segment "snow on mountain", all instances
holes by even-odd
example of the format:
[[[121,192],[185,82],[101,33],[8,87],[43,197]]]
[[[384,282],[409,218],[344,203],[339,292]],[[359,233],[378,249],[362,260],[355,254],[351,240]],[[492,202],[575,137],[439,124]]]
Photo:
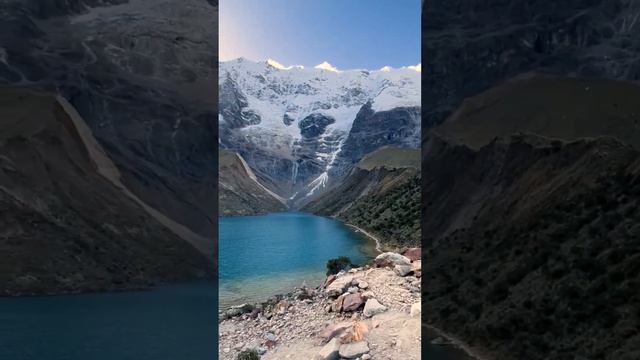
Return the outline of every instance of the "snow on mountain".
[[[241,152],[264,183],[271,184],[275,191],[286,197],[296,192],[309,195],[326,185],[329,172],[350,132],[356,117],[365,104],[370,103],[374,112],[381,112],[400,107],[420,107],[420,70],[416,66],[397,68],[385,67],[379,70],[339,70],[326,61],[312,69],[301,66],[285,66],[272,59],[260,63],[240,58],[221,63],[219,68],[221,145]],[[272,175],[277,171],[289,171],[289,183],[284,189]],[[283,159],[292,164],[282,164]]]

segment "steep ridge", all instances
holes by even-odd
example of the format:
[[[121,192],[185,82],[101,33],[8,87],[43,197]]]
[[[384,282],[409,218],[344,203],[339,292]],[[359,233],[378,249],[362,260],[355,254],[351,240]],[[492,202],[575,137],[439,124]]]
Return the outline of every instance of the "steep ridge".
[[[324,191],[330,184],[348,173],[364,154],[386,145],[418,147],[420,130],[420,71],[416,66],[393,69],[386,67],[376,71],[360,70],[335,71],[317,68],[308,69],[301,66],[285,67],[272,60],[260,62],[240,58],[220,64],[220,147],[240,153],[263,184],[297,206]]]
[[[331,188],[320,197],[304,206],[303,210],[326,216],[332,216],[372,233],[380,240],[382,247],[392,249],[419,246],[421,233],[420,228],[420,151],[415,149],[383,147],[365,156],[340,183]]]
[[[115,168],[104,155],[95,155],[102,151],[86,128],[81,128],[83,119],[70,112],[69,104],[51,94],[23,88],[2,88],[0,92],[0,118],[3,122],[0,134],[0,185],[2,233],[0,243],[5,259],[1,265],[0,292],[5,295],[100,291],[143,287],[159,282],[183,280],[214,275],[213,248],[196,249],[203,243],[189,243],[179,236],[180,232],[165,225],[110,177],[115,174]]]
[[[640,81],[640,61],[636,53],[640,42],[639,22],[640,4],[636,1],[582,0],[569,0],[558,2],[550,2],[546,0],[489,0],[480,2],[473,0],[435,0],[425,2],[423,8],[423,53],[425,74],[422,90],[424,102],[424,128],[442,123],[459,107],[462,101],[522,73],[535,71],[559,75],[580,77]]]
[[[465,100],[460,108],[443,124],[433,129],[437,133],[473,147],[478,148],[490,142],[494,137],[507,136],[519,132],[528,132],[540,135],[570,140],[586,137],[611,136],[640,149],[640,104],[637,100],[640,96],[640,86],[632,83],[602,79],[580,79],[534,74],[526,74],[509,80],[491,89]]]
[[[216,68],[217,38],[214,34],[217,19],[215,3],[202,0],[173,1],[169,0],[132,0],[10,1],[0,3],[0,15],[3,19],[0,29],[0,84],[11,84],[49,89],[67,99],[87,122],[97,140],[117,167],[123,184],[137,197],[168,218],[213,242],[216,206],[217,130],[215,123],[217,104]]]
[[[637,240],[639,165],[636,130],[636,86],[620,82],[537,77],[516,79],[469,100],[445,123],[427,134],[423,147],[424,220],[422,229],[426,243],[425,297],[426,317],[429,323],[461,339],[487,358],[506,359],[635,359],[640,350],[637,329],[640,300],[633,290],[640,279],[637,266],[640,247]]]
[[[286,209],[286,200],[280,197],[269,190],[259,183],[255,175],[239,154],[225,150],[220,150],[219,171],[219,216],[245,215],[249,215],[281,211]]]

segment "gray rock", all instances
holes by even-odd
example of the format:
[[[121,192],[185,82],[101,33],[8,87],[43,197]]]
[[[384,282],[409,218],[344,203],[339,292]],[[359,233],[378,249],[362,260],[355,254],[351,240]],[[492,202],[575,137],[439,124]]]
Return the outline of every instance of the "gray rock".
[[[273,341],[273,342],[277,341],[277,336],[273,333],[269,332],[265,334],[264,338],[268,341]]]
[[[363,312],[364,316],[369,317],[385,312],[387,309],[387,307],[381,304],[375,299],[369,299],[365,304],[365,306]]]
[[[341,345],[339,349],[339,355],[344,358],[349,359],[354,359],[360,356],[369,352],[368,342],[364,341],[359,342],[351,343]]]
[[[358,292],[358,287],[349,287],[348,290],[349,293],[354,294]]]
[[[410,265],[395,265],[394,270],[395,273],[400,276],[405,276],[412,272],[412,266]]]
[[[342,295],[350,285],[353,279],[353,275],[344,275],[339,277],[338,277],[325,288],[325,292],[328,296],[332,297],[336,297]]]
[[[354,294],[349,294],[345,296],[342,306],[342,311],[354,311],[358,309],[362,304],[364,300],[363,300],[362,296],[358,293],[352,293]]]
[[[410,260],[406,257],[402,255],[396,253],[390,252],[386,252],[377,256],[374,261],[377,266],[397,266],[395,265],[411,266]]]
[[[361,289],[367,289],[369,285],[368,284],[366,281],[361,281],[358,283],[358,287]]]
[[[333,338],[319,351],[317,359],[322,360],[338,360],[339,356],[340,343],[337,338]]]

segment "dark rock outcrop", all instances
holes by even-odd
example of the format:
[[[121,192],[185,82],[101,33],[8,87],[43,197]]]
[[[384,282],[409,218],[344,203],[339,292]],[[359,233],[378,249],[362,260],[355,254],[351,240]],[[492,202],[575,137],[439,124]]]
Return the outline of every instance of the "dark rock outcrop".
[[[421,111],[419,107],[400,107],[386,111],[374,112],[371,103],[366,103],[358,113],[349,134],[336,158],[335,164],[329,173],[339,179],[344,176],[366,155],[381,147],[388,146],[416,148],[420,146],[421,125],[420,121]]]
[[[219,216],[242,215],[252,215],[286,210],[286,206],[283,199],[271,192],[258,182],[256,177],[246,163],[239,154],[225,150],[221,150],[219,164]]]
[[[335,119],[330,117],[319,114],[314,113],[306,117],[299,122],[299,126],[301,135],[305,138],[312,138],[317,137],[325,132],[326,127],[331,124],[335,123]]]
[[[117,0],[88,0],[52,1],[6,1],[0,4],[1,27],[0,36],[0,84],[16,84],[47,89],[58,92],[68,99],[88,123],[97,139],[117,165],[126,186],[149,205],[199,234],[212,238],[215,233],[217,142],[216,112],[217,108],[216,60],[217,38],[214,34],[217,9],[204,0],[129,2]]]
[[[472,96],[520,73],[538,71],[562,75],[603,78],[636,81],[640,80],[640,61],[637,56],[640,37],[638,18],[640,11],[640,3],[635,1],[615,0],[597,0],[593,1],[575,0],[552,2],[544,0],[516,0],[512,1],[494,0],[480,2],[472,0],[437,0],[426,2],[423,7],[423,64],[424,72],[422,90],[425,128],[441,123],[459,106],[463,99]]]
[[[100,291],[141,288],[168,281],[190,280],[214,275],[213,245],[208,241],[189,243],[182,237],[186,231],[144,207],[136,196],[123,189],[118,171],[104,153],[84,123],[64,101],[57,99],[55,95],[22,88],[1,88],[0,93],[0,245],[3,258],[0,274],[0,295],[43,294]]]

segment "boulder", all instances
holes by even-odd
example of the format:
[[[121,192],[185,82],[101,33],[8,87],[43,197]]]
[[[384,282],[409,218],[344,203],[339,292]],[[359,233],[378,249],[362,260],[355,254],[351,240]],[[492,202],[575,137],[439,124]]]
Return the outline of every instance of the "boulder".
[[[364,301],[359,293],[352,293],[354,294],[349,294],[344,297],[344,300],[342,306],[342,311],[354,311],[358,309],[363,303]]]
[[[331,310],[334,312],[338,312],[342,311],[344,300],[347,295],[348,294],[342,294],[336,299],[334,301],[331,305]]]
[[[282,315],[286,313],[289,307],[289,303],[285,300],[281,300],[276,306],[276,313],[280,315]]]
[[[375,296],[374,292],[370,291],[365,291],[360,295],[366,300],[375,298]]]
[[[349,293],[354,294],[358,292],[359,288],[355,286],[351,286],[353,287],[349,287],[348,290]]]
[[[241,315],[243,314],[252,312],[254,308],[252,305],[248,304],[240,304],[242,305],[233,306],[224,312],[224,317],[226,318],[230,318]]]
[[[411,262],[409,258],[399,254],[391,252],[386,252],[379,255],[375,258],[374,262],[377,267],[392,267],[398,265],[405,265],[409,266]]]
[[[406,250],[403,254],[403,256],[407,257],[410,261],[420,261],[422,256],[422,252],[421,248],[411,248]]]
[[[324,340],[329,340],[339,335],[347,329],[352,326],[352,322],[341,322],[339,323],[331,324],[327,326],[324,330],[321,331],[319,335],[320,337],[326,339]]]
[[[377,314],[379,314],[386,311],[387,307],[381,304],[375,299],[370,299],[366,301],[363,313],[366,317],[371,317]]]
[[[412,266],[410,265],[395,265],[394,270],[394,272],[398,275],[403,277],[407,275],[412,272]]]
[[[339,356],[348,359],[354,359],[359,357],[364,354],[368,353],[369,351],[368,343],[365,341],[358,342],[346,344],[341,345],[339,349]]]
[[[359,281],[358,286],[359,288],[365,290],[363,289],[367,289],[369,285],[368,284],[366,281],[361,281],[363,280]]]
[[[339,359],[339,355],[340,343],[337,338],[333,338],[321,349],[316,358],[319,360],[335,360]]]
[[[339,296],[345,292],[351,284],[353,277],[352,275],[345,275],[338,277],[328,285],[325,289],[326,294],[331,297],[335,297]]]

